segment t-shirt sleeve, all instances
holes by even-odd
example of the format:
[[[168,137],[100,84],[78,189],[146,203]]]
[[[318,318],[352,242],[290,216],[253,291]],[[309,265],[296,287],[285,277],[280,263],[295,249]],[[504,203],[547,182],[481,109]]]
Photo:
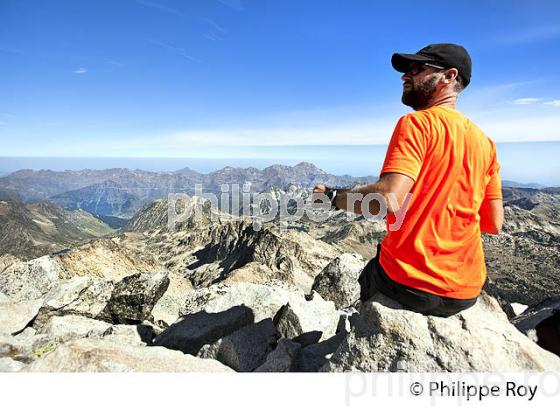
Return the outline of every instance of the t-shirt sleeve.
[[[394,172],[403,174],[408,176],[416,181],[423,163],[426,151],[427,132],[418,119],[411,115],[405,115],[398,121],[390,141],[382,169],[381,174],[389,172]]]
[[[491,200],[496,199],[502,199],[502,188],[501,179],[499,173],[500,165],[497,159],[496,151],[494,146],[493,153],[489,170],[489,176],[490,178],[485,191],[485,199]]]

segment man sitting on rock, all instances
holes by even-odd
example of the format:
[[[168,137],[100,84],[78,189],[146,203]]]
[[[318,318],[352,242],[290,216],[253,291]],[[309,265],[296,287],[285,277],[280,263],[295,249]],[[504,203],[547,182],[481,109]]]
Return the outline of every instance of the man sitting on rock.
[[[400,117],[392,136],[379,179],[376,183],[345,189],[332,189],[320,184],[314,188],[315,197],[325,193],[335,208],[362,214],[379,215],[380,210],[387,209],[387,235],[378,247],[376,257],[367,264],[360,276],[361,300],[365,301],[378,291],[399,302],[408,309],[428,315],[450,316],[475,304],[486,278],[486,271],[480,231],[497,234],[501,231],[503,220],[503,209],[500,177],[495,144],[473,123],[454,108],[458,94],[469,84],[471,77],[471,59],[464,47],[453,44],[432,44],[413,54],[394,54],[391,61],[394,68],[402,73],[403,87],[402,102],[416,111]]]

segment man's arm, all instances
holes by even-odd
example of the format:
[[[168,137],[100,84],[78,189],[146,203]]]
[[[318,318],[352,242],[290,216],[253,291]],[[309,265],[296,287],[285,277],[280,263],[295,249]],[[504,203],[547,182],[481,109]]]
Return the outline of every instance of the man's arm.
[[[364,214],[362,206],[365,199],[369,208],[369,215],[378,215],[380,208],[380,200],[383,201],[388,213],[398,211],[403,205],[409,192],[414,184],[414,180],[408,176],[398,173],[384,173],[377,182],[365,185],[359,185],[349,189],[337,190],[335,201],[336,208],[342,209],[359,214]],[[315,187],[313,192],[318,193],[324,193],[326,189],[325,185],[320,184]],[[378,194],[374,195],[366,196],[369,194]]]
[[[504,212],[503,203],[502,199],[487,199],[485,198],[482,203],[481,207],[479,211],[480,219],[480,227],[482,232],[486,232],[492,234],[499,234],[502,229],[504,218]]]

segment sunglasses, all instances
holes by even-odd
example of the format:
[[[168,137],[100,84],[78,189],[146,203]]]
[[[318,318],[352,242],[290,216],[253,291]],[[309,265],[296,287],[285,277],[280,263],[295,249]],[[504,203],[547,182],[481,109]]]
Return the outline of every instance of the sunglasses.
[[[446,68],[444,67],[430,63],[413,63],[409,70],[405,72],[405,74],[409,74],[411,76],[415,76],[424,71],[428,68],[427,67],[443,70]]]

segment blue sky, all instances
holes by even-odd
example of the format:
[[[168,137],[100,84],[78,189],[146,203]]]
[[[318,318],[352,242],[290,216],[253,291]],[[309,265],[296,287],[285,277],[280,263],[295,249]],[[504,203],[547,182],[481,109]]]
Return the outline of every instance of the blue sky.
[[[385,2],[377,1],[207,0],[191,1],[161,0],[48,0],[42,1],[0,0],[0,136],[3,156],[111,156],[204,157],[243,153],[241,146],[279,145],[386,144],[398,117],[409,110],[400,103],[401,77],[389,65],[393,51],[414,52],[432,42],[455,42],[465,45],[473,59],[473,81],[460,98],[458,108],[478,123],[495,141],[560,141],[560,88],[558,77],[560,62],[560,1],[523,1]]]

